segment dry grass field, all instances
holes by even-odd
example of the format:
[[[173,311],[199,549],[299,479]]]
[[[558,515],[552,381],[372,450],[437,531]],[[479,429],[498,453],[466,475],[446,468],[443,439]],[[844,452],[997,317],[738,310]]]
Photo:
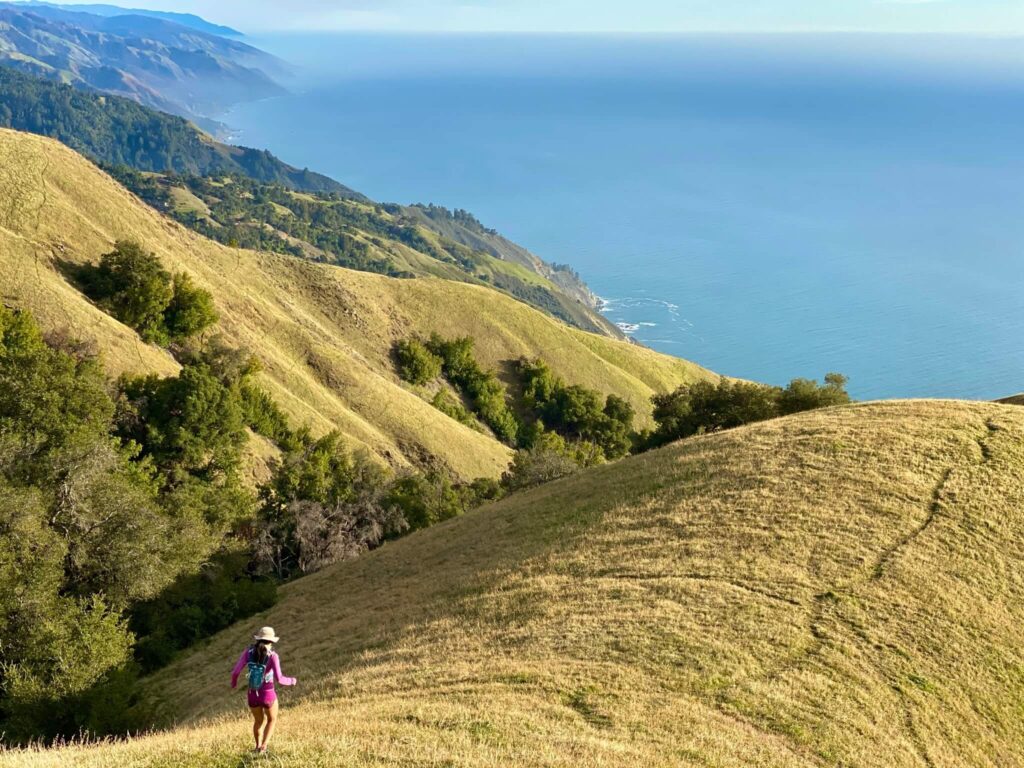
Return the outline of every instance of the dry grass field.
[[[30,309],[46,328],[70,327],[78,336],[97,340],[108,367],[115,374],[123,371],[173,373],[175,361],[90,304],[65,277],[59,265],[96,261],[118,239],[134,238],[159,255],[167,269],[186,272],[214,295],[224,335],[232,344],[250,349],[265,363],[264,385],[298,423],[308,423],[318,432],[338,427],[350,440],[399,467],[426,456],[442,461],[463,477],[496,476],[507,466],[509,451],[490,437],[463,426],[440,413],[397,379],[388,355],[394,341],[414,333],[474,336],[482,364],[499,369],[520,356],[541,356],[567,380],[626,397],[649,419],[651,394],[712,374],[693,364],[612,339],[578,331],[489,288],[432,278],[401,280],[311,263],[292,257],[226,248],[203,238],[159,215],[83,158],[53,140],[0,129],[0,297],[8,305]]]
[[[753,766],[900,768],[1024,765],[1024,446],[1024,409],[1003,405],[921,401],[858,405],[810,413],[693,439],[541,487],[400,540],[364,557],[290,584],[273,610],[222,633],[149,680],[147,692],[162,699],[178,728],[124,743],[0,755],[4,768],[281,765],[366,767]],[[246,756],[248,727],[242,697],[227,688],[228,670],[255,625],[277,627],[286,672],[299,676],[300,686],[284,692],[282,723],[268,759]]]

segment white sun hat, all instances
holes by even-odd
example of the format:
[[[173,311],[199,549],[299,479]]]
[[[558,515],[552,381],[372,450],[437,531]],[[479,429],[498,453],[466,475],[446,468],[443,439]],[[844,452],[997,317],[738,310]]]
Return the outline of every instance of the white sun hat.
[[[252,637],[256,641],[267,641],[275,643],[279,641],[279,639],[276,635],[272,627],[263,627]]]

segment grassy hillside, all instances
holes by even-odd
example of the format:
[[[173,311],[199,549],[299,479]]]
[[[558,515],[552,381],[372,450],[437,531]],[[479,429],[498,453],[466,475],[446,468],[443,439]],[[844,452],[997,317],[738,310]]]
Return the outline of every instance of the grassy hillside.
[[[1011,766],[1024,762],[1024,660],[1018,636],[1024,612],[1024,410],[993,404],[908,402],[869,404],[809,413],[680,443],[515,496],[285,587],[283,600],[269,613],[223,633],[151,680],[149,686],[187,726],[118,746],[3,755],[4,766],[232,766],[245,764],[246,716],[241,697],[226,690],[227,671],[255,624],[277,627],[286,672],[300,677],[300,688],[288,690],[276,747],[277,764],[300,766],[907,766]]]
[[[490,437],[458,424],[429,405],[395,376],[389,354],[394,341],[414,333],[472,334],[481,364],[501,369],[518,356],[541,356],[566,380],[627,398],[645,415],[650,413],[649,395],[710,374],[693,364],[623,342],[578,331],[489,288],[430,278],[401,280],[306,262],[289,256],[232,249],[205,239],[166,219],[134,197],[90,163],[56,141],[0,129],[0,280],[5,304],[30,309],[46,328],[67,327],[98,342],[111,371],[174,371],[175,363],[163,350],[144,344],[134,333],[91,305],[64,276],[60,264],[94,261],[118,239],[135,238],[157,253],[168,269],[185,271],[214,295],[224,334],[231,343],[252,350],[265,363],[264,385],[298,423],[310,422],[319,432],[337,426],[353,441],[398,466],[431,458],[444,462],[465,478],[499,474],[508,461],[508,450]]]
[[[109,169],[117,180],[147,203],[197,232],[222,244],[289,254],[319,262],[393,276],[435,276],[494,287],[579,328],[623,339],[623,334],[595,310],[599,301],[576,275],[555,268],[489,230],[462,210],[457,219],[450,211],[434,206],[428,209],[388,205],[331,194],[312,194],[237,176],[222,177],[144,173],[120,166]],[[480,232],[466,243],[460,233]],[[493,247],[491,243],[505,244],[504,251]],[[433,218],[422,213],[429,209]]]

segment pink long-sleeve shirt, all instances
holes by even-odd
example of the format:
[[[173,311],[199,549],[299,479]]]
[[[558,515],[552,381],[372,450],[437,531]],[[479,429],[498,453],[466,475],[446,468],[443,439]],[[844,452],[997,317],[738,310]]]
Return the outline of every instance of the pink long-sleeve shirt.
[[[268,673],[264,677],[264,682],[260,690],[273,688],[275,681],[285,686],[295,685],[296,678],[285,676],[281,670],[279,655],[275,652],[270,652]],[[231,687],[235,688],[240,674],[247,666],[250,659],[251,648],[246,648],[241,655],[233,668],[231,678]]]

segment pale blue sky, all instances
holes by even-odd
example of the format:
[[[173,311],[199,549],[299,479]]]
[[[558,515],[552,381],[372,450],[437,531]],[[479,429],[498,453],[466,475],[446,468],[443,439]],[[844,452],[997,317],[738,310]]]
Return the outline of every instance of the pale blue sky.
[[[846,31],[975,33],[1024,36],[1024,0],[286,0],[122,0],[118,4],[157,9],[187,11],[252,32],[276,29],[365,29],[425,31],[642,32],[726,31],[735,32],[804,31]]]

